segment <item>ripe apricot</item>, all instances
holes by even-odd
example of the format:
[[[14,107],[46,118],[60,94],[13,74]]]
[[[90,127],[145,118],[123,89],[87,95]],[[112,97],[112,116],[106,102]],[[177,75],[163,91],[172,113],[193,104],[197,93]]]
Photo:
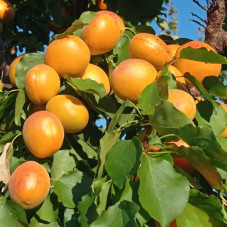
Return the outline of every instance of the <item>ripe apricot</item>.
[[[28,96],[31,101],[36,104],[43,104],[47,103],[50,99],[58,93],[60,88],[60,81],[59,77],[57,73],[54,69],[47,65],[43,64],[39,64],[33,67],[27,72],[25,82],[25,89]]]
[[[46,110],[51,112],[58,117],[58,118],[61,122],[65,131],[65,132],[70,133],[78,132],[85,128],[88,122],[89,118],[89,114],[87,109],[83,103],[78,99],[77,98],[70,95],[59,95],[54,97],[48,102],[46,106]]]
[[[189,47],[195,48],[196,49],[204,47],[209,51],[211,51],[215,52],[215,50],[208,44],[198,41],[192,41],[187,43],[186,43],[178,48],[176,52],[176,59],[178,59],[174,62],[174,66],[183,74],[187,72],[194,76],[202,83],[203,79],[208,76],[217,76],[220,74],[221,70],[221,64],[206,63],[204,62],[196,61],[185,59],[180,59],[180,54],[183,49]],[[187,79],[186,82],[190,83]]]
[[[120,36],[120,29],[118,24],[116,20],[112,17],[106,14],[102,14],[95,16],[83,30],[82,34],[82,38],[88,46],[92,55],[95,55],[104,54],[110,51],[114,48],[118,41]]]
[[[107,4],[103,2],[105,1],[103,0],[97,0],[97,2],[99,9],[103,10],[107,9]]]
[[[38,111],[28,117],[25,122],[23,128],[23,135],[24,141],[30,152],[35,156],[39,158],[45,158],[53,154],[58,151],[61,147],[63,142],[64,136],[64,130],[62,124],[58,118],[52,113],[47,111]]]
[[[194,119],[196,112],[196,105],[194,100],[192,96],[188,93],[182,90],[176,89],[170,89],[169,92],[168,101],[172,103],[176,109],[177,109],[182,112],[192,120],[193,119]]]
[[[120,63],[113,72],[111,76],[111,81],[110,79],[112,89],[113,89],[117,96],[124,100],[129,100],[133,102],[137,102],[138,100],[139,95],[142,93],[146,86],[150,84],[155,80],[157,76],[157,72],[155,68],[148,62],[144,60],[138,59],[129,59]]]
[[[71,35],[55,40],[51,43],[49,45],[46,50],[44,58],[45,64],[46,64],[52,67],[59,75],[61,77],[66,74],[71,77],[78,77],[82,75],[87,67],[90,60],[90,53],[89,49],[85,43],[82,39],[78,37],[73,35]]]
[[[20,205],[25,209],[30,209],[34,208],[43,202],[46,197],[47,196],[50,189],[50,178],[48,173],[44,167],[38,163],[34,161],[28,161],[17,167],[10,177],[9,184],[8,188],[11,199]]]
[[[0,0],[0,21],[3,22],[9,22],[13,20],[15,16],[15,10],[12,5],[11,3],[6,0]]]
[[[89,64],[84,73],[81,77],[83,79],[90,79],[95,81],[100,84],[103,84],[106,92],[106,96],[110,91],[110,85],[108,77],[106,73],[101,68],[96,65],[92,64]]]
[[[120,29],[120,35],[123,36],[125,31],[125,25],[121,17],[115,13],[111,11],[103,10],[101,11],[97,11],[96,13],[100,15],[105,14],[109,15],[110,16],[117,21],[118,24]]]
[[[168,47],[170,49],[172,56],[172,58],[174,58],[176,54],[177,49],[181,46],[177,44],[169,44]]]
[[[162,68],[165,63],[166,62],[170,62],[172,59],[171,51],[168,47],[165,42],[158,37],[154,35],[146,33],[137,33],[132,39],[129,46],[129,50],[131,58],[133,58],[142,59],[147,61],[150,63],[158,70],[162,69]]]
[[[227,112],[227,105],[221,102],[217,101],[216,102]],[[218,136],[219,137],[227,137],[227,128]]]
[[[171,65],[168,66],[168,71],[176,77],[176,81],[180,81],[178,82],[185,84],[185,80],[183,76],[182,78],[183,75],[177,68]],[[158,73],[158,77],[162,76],[161,75],[162,71],[161,69]]]
[[[19,55],[21,56],[16,57],[10,65],[9,72],[9,78],[11,83],[15,88],[16,86],[16,81],[15,83],[16,77],[16,67],[18,63],[23,56],[24,55]]]

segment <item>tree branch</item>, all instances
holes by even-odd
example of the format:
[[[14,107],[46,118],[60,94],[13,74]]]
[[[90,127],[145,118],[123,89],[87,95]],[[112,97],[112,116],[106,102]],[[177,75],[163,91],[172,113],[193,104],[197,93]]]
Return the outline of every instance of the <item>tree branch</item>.
[[[205,29],[206,29],[206,26],[199,22],[199,21],[192,19],[188,19],[191,21],[195,23],[196,23],[201,26]]]
[[[198,2],[200,1],[194,0],[192,1],[195,3],[201,8],[206,11],[208,10],[208,8],[204,6],[203,6]]]
[[[193,13],[192,12],[192,16],[196,17],[197,18],[203,22],[207,24],[207,20],[205,20],[198,16],[197,14]]]

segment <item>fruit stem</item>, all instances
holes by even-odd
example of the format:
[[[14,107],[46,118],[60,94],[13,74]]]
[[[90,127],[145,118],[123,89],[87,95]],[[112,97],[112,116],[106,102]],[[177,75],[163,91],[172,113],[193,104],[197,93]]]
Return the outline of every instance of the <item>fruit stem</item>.
[[[138,113],[141,118],[143,118],[143,116],[141,112],[136,105],[132,102],[128,100],[128,104],[129,102],[133,108],[134,107]]]
[[[130,40],[132,39],[125,33],[125,36]]]
[[[121,125],[117,130],[117,132],[121,131],[124,126],[134,123],[137,124],[140,122],[137,120],[132,120],[134,121],[130,121]]]
[[[168,135],[164,135],[160,137],[160,140],[167,137],[177,136],[174,134],[166,134]]]
[[[130,28],[129,27],[125,27],[125,30],[129,30],[130,31],[135,35],[136,35],[136,32]],[[125,33],[125,35],[126,35],[126,34]]]

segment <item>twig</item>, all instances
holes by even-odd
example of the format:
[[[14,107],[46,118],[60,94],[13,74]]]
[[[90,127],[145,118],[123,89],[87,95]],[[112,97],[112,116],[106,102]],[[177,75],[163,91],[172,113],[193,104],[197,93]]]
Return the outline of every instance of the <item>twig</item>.
[[[203,6],[198,2],[200,1],[194,0],[192,1],[197,4],[200,8],[206,11],[208,10],[208,8],[204,6]]]
[[[207,24],[207,21],[198,16],[197,14],[193,13],[192,12],[192,16],[196,17],[197,18],[203,22]]]
[[[189,19],[189,20],[194,22],[201,26],[205,29],[206,29],[206,26],[201,23],[198,21],[191,19]]]

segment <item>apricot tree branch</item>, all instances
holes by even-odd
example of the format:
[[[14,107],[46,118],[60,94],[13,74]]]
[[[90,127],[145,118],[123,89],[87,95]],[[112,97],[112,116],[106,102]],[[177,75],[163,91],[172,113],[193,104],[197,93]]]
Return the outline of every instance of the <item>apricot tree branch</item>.
[[[206,26],[204,25],[198,21],[193,19],[188,19],[191,21],[201,26],[205,29],[206,29]]]
[[[197,18],[203,22],[207,24],[207,21],[198,16],[197,14],[193,13],[192,12],[192,16],[196,17]]]
[[[203,6],[198,2],[200,1],[194,0],[192,1],[195,3],[201,8],[206,11],[208,10],[208,8],[204,6]]]

